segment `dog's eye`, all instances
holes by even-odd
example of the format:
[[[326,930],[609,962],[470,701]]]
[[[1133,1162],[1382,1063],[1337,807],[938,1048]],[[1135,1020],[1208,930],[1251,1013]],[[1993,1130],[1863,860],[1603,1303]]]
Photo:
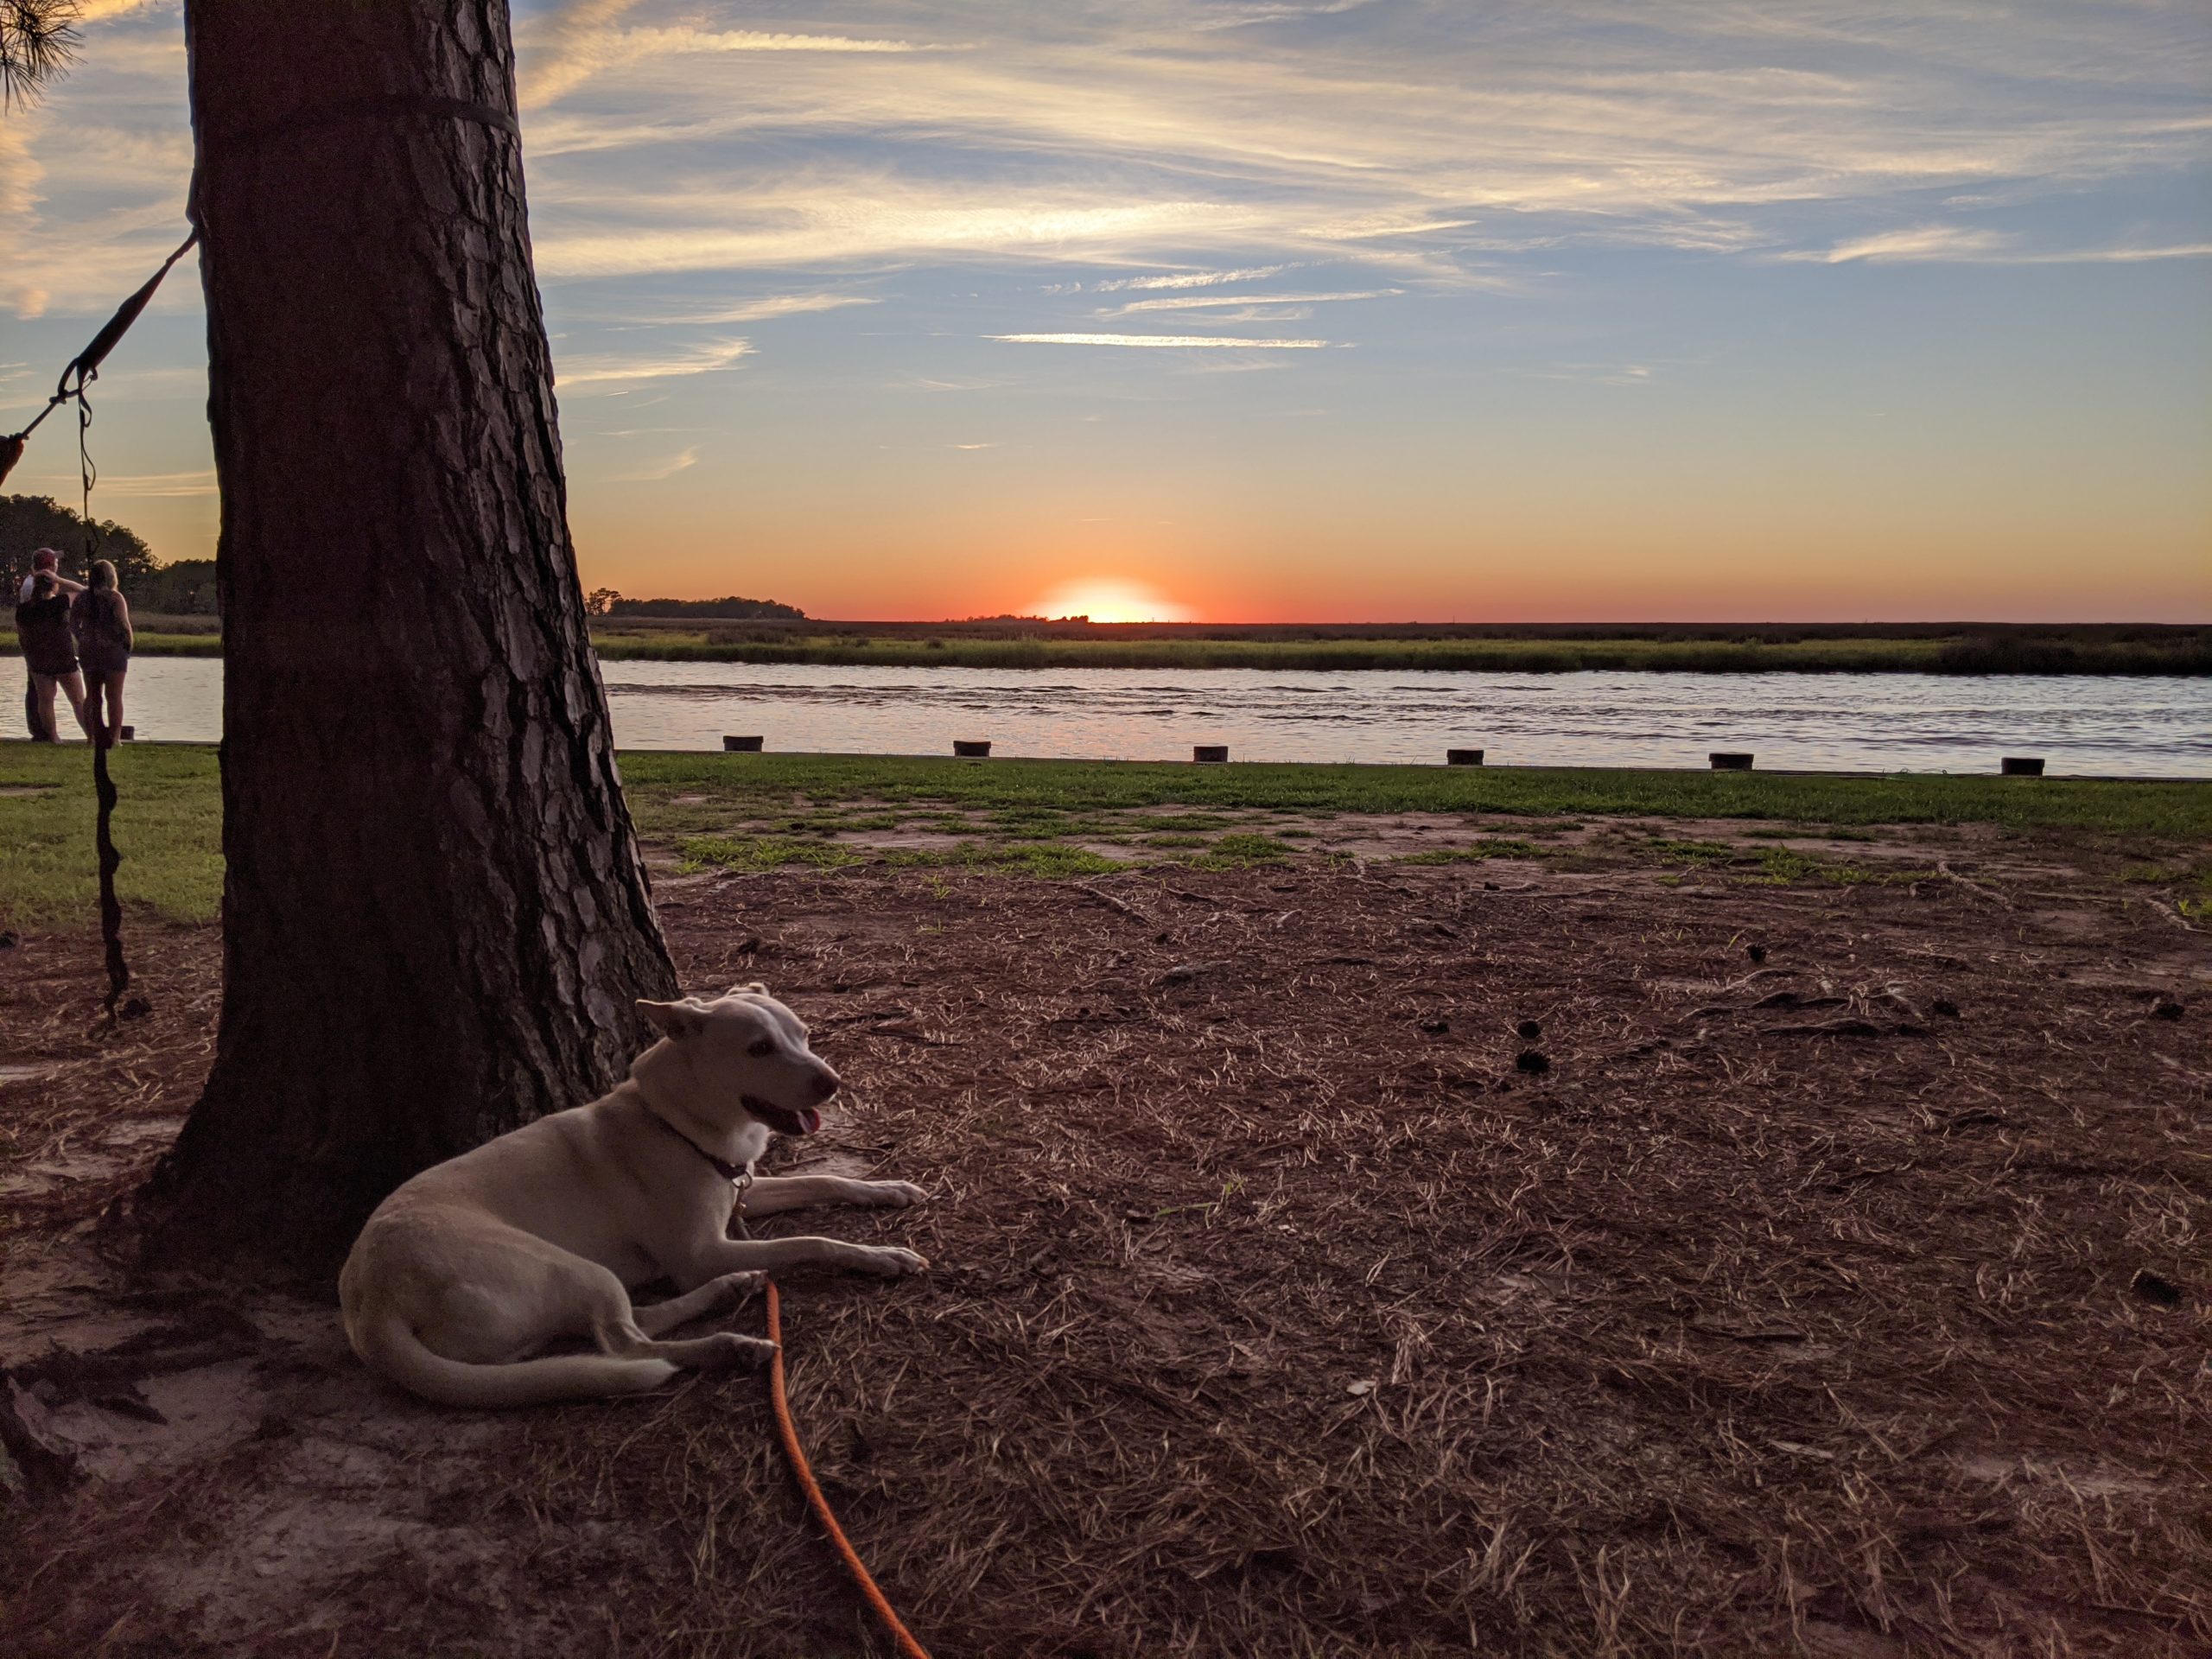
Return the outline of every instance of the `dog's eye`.
[[[771,1040],[764,1038],[757,1040],[749,1046],[748,1053],[755,1058],[766,1058],[772,1052],[773,1045]]]

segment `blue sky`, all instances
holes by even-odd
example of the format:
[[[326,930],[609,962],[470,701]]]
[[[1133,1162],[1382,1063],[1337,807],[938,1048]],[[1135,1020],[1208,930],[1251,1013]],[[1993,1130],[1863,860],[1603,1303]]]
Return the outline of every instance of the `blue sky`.
[[[634,593],[762,594],[830,615],[957,615],[1041,607],[1256,618],[2052,616],[2212,620],[2212,10],[2201,3],[1435,3],[1416,0],[817,6],[582,0],[517,10],[527,168],[585,581]],[[175,243],[190,156],[177,7],[92,0],[80,67],[41,108],[0,122],[0,425],[25,414],[96,320]],[[97,398],[102,512],[142,526],[166,556],[206,553],[215,524],[195,274],[188,265],[116,359]],[[69,494],[75,457],[44,433],[10,487]]]

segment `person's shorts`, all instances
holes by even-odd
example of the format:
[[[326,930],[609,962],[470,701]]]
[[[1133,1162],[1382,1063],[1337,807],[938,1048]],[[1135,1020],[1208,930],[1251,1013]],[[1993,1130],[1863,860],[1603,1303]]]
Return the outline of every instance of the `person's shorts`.
[[[130,652],[92,650],[81,650],[79,656],[80,665],[86,674],[110,674],[121,672],[128,669]]]
[[[78,671],[80,664],[73,654],[27,655],[27,664],[31,673],[51,677],[61,677]]]

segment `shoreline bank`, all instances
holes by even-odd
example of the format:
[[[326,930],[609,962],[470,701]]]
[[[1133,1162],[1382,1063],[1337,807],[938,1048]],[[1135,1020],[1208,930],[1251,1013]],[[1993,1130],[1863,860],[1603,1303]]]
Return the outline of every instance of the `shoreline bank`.
[[[1715,674],[1920,674],[1948,677],[2056,676],[2198,678],[2212,677],[2212,632],[2169,644],[2091,637],[2076,639],[1920,637],[1722,641],[1670,639],[1264,638],[978,638],[957,633],[871,634],[830,630],[804,637],[760,638],[757,627],[639,628],[627,624],[594,630],[594,652],[603,662],[649,661],[824,666],[1026,670],[1194,670],[1489,672],[1542,675],[1611,671]],[[136,654],[146,657],[221,657],[222,638],[215,630],[170,631],[154,626],[141,628]],[[0,638],[0,656],[19,656],[13,638]]]

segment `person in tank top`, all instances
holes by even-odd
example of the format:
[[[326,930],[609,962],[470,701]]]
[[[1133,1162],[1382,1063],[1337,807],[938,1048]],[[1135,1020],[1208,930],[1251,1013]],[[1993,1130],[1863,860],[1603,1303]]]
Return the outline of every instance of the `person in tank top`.
[[[111,747],[121,741],[124,713],[123,690],[134,639],[128,604],[119,590],[113,563],[104,559],[92,563],[90,585],[75,595],[71,604],[71,621],[85,680],[86,704],[82,719],[89,734]]]

